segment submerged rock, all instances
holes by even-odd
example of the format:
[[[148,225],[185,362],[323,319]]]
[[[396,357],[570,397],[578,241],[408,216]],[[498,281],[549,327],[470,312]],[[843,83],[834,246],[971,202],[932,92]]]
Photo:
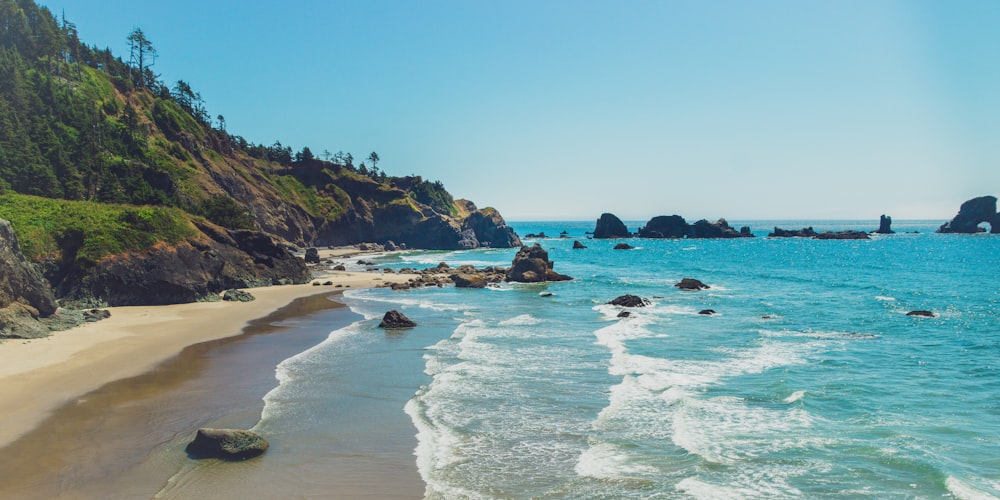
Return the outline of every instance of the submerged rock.
[[[910,316],[933,317],[937,316],[931,311],[924,310],[914,310],[909,312],[905,315]]]
[[[631,316],[631,312],[627,311],[622,311],[616,316],[619,318],[627,318]]]
[[[409,328],[417,326],[417,324],[411,320],[402,313],[396,310],[391,310],[386,312],[378,327],[386,329]]]
[[[228,460],[244,460],[261,455],[270,447],[268,441],[261,436],[251,431],[235,429],[200,428],[193,441],[187,445],[186,450],[193,458],[218,458]]]
[[[698,312],[699,315],[712,315],[716,314],[716,311],[712,309],[705,309]]]
[[[631,244],[625,243],[619,243],[615,245],[613,249],[616,250],[630,250],[635,248],[630,245]]]

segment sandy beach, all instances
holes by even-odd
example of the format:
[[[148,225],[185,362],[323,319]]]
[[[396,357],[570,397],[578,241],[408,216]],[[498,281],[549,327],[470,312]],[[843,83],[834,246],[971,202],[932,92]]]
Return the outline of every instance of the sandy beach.
[[[34,340],[9,340],[0,345],[0,416],[5,424],[0,430],[0,446],[6,447],[39,426],[57,409],[113,382],[140,375],[175,357],[186,347],[210,341],[239,335],[252,320],[265,317],[300,298],[333,293],[351,288],[373,287],[384,283],[405,282],[411,276],[367,271],[332,271],[324,264],[313,269],[314,281],[334,283],[316,286],[312,284],[279,286],[248,289],[257,299],[244,303],[223,301],[160,306],[112,307],[110,318]],[[356,249],[321,250],[323,260],[360,256]]]

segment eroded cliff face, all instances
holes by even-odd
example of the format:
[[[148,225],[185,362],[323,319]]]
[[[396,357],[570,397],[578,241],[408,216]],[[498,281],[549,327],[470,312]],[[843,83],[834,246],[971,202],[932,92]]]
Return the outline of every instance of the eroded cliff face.
[[[8,221],[0,219],[0,337],[21,336],[36,336],[21,334],[23,330],[34,330],[38,328],[31,324],[36,320],[53,315],[57,309],[55,298],[49,285],[35,266],[27,261],[21,252],[19,243]]]
[[[245,288],[283,284],[299,284],[307,282],[310,276],[303,260],[293,255],[270,236],[259,231],[229,230],[204,222],[198,222],[199,236],[172,246],[163,242],[144,252],[131,252],[110,256],[100,261],[84,275],[65,280],[60,286],[60,295],[70,300],[89,301],[94,299],[112,306],[131,305],[157,305],[192,302],[205,299],[231,288]]]

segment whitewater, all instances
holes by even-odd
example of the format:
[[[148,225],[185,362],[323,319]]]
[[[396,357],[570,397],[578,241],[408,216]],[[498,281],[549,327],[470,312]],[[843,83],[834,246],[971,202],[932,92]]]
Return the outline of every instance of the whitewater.
[[[382,351],[380,364],[357,377],[399,377],[396,356],[408,370],[400,385],[407,402],[387,410],[406,416],[416,437],[412,453],[429,498],[913,498],[946,497],[1000,498],[1000,239],[993,235],[934,235],[937,221],[896,221],[896,234],[849,241],[766,238],[771,222],[749,222],[758,238],[726,240],[628,240],[634,250],[612,250],[616,241],[586,239],[591,222],[515,223],[518,233],[568,234],[569,238],[538,239],[559,272],[575,277],[574,281],[543,284],[507,284],[485,289],[431,288],[399,292],[382,289],[348,291],[343,300],[364,319],[331,334],[327,341],[281,364],[277,373],[280,383],[268,396],[259,428],[279,433],[294,420],[286,415],[329,413],[333,407],[321,394],[330,369],[374,344]],[[517,249],[483,249],[457,252],[403,252],[379,257],[378,268],[394,269],[452,265],[508,265]],[[382,312],[397,308],[420,325],[399,335],[400,353],[369,339],[388,335],[376,327]],[[626,293],[648,298],[649,306],[629,309],[629,318],[607,302]],[[875,229],[877,222],[810,221],[816,230]],[[702,280],[710,289],[683,292],[672,285],[685,277]],[[335,422],[318,427],[334,444],[340,435]],[[906,316],[906,311],[931,310],[935,318]],[[323,460],[322,435],[316,443],[313,460]],[[574,239],[589,248],[572,249]]]

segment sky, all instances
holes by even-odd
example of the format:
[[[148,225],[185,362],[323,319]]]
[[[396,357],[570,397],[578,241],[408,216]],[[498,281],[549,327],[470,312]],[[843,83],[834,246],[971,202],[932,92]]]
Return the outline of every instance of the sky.
[[[950,219],[967,198],[1000,194],[1000,6],[996,0],[928,1],[920,0],[756,1],[369,0],[261,1],[243,0],[37,0],[76,25],[82,40],[128,58],[127,34],[140,26],[159,54],[152,69],[169,85],[183,79],[202,95],[210,116],[224,115],[228,130],[256,143],[352,153],[359,160],[377,151],[384,172],[441,181],[454,196],[497,208],[509,220],[589,220],[609,211],[628,221],[678,213],[688,219],[876,219],[883,213],[898,219]]]

